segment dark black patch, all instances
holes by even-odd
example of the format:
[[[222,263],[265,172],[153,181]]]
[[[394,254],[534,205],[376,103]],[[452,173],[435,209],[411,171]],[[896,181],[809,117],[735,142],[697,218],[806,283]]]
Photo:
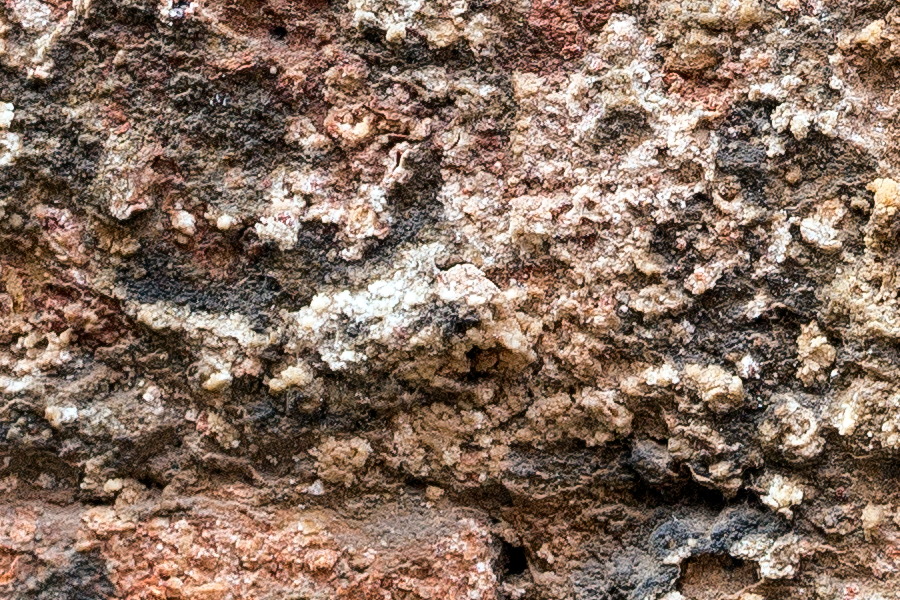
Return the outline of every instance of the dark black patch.
[[[362,323],[357,322],[353,322],[348,325],[345,329],[346,335],[351,338],[357,338],[363,333],[366,328]]]
[[[0,89],[7,89],[16,102],[16,117],[11,126],[12,131],[22,133],[26,149],[12,166],[0,168],[0,193],[10,193],[28,187],[40,189],[43,197],[53,202],[68,205],[77,204],[72,200],[85,192],[95,173],[102,151],[103,140],[88,132],[83,124],[62,109],[73,91],[59,82],[37,88],[25,81],[11,77],[0,77]],[[75,62],[83,62],[83,58]]]
[[[348,279],[347,265],[338,254],[341,246],[337,239],[338,225],[318,222],[303,223],[298,233],[298,242],[293,248],[286,251],[277,251],[272,243],[265,243],[265,249],[254,268],[260,272],[276,274],[283,291],[278,300],[280,306],[289,310],[296,310],[308,304],[313,294],[314,286],[318,284],[332,284],[347,285]],[[255,234],[252,230],[247,233],[248,238],[255,238]]]
[[[273,39],[278,41],[282,41],[286,39],[288,34],[288,30],[284,26],[279,25],[269,28],[269,36]]]
[[[817,183],[824,182],[825,187],[815,186],[820,192],[817,200],[821,200],[823,196],[828,198],[861,193],[877,171],[877,160],[858,147],[838,138],[828,137],[813,129],[805,139],[797,140],[792,137],[785,142],[785,152],[781,160],[795,164],[800,168],[803,180]]]
[[[306,254],[312,259],[316,259],[325,258],[329,252],[335,249],[338,245],[336,240],[338,229],[336,225],[317,222],[303,223],[303,225],[298,233],[298,243],[296,249],[302,250]]]
[[[324,393],[319,398],[323,404],[315,414],[307,415],[298,415],[294,417],[310,424],[315,424],[324,431],[333,432],[368,431],[381,428],[388,429],[386,422],[391,416],[391,412],[404,403],[401,398],[417,395],[415,390],[411,390],[402,383],[389,377],[367,373],[342,372],[332,373],[324,364],[319,366],[319,374],[325,385]]]
[[[764,512],[744,506],[735,506],[724,511],[715,521],[708,534],[708,544],[704,545],[703,551],[713,553],[726,553],[732,545],[748,535],[755,534],[779,535],[785,532],[788,528],[786,524],[774,514],[770,512]]]
[[[769,162],[765,146],[759,138],[772,131],[770,117],[774,105],[769,102],[740,104],[730,113],[718,131],[722,141],[716,157],[716,164],[724,173],[735,176],[741,185],[746,199],[767,205],[766,188],[769,179],[768,170]]]
[[[673,279],[682,279],[688,275],[701,258],[694,245],[699,236],[709,229],[705,215],[716,214],[711,198],[703,194],[697,194],[687,199],[683,208],[679,210],[675,220],[658,225],[655,229],[650,244],[651,250],[666,259],[667,269],[666,276]]]
[[[247,169],[274,162],[273,150],[284,146],[285,116],[289,110],[274,88],[273,77],[261,64],[259,69],[247,69],[213,81],[192,70],[181,70],[166,82],[166,92],[171,111],[166,120],[174,126],[169,132],[170,138],[167,153],[173,156],[181,156],[190,161],[197,150],[225,151],[239,155]]]
[[[173,426],[165,426],[134,434],[129,437],[119,437],[115,439],[115,451],[109,464],[112,469],[119,473],[152,483],[149,487],[162,489],[171,479],[179,467],[176,450],[181,447],[182,441],[178,431]]]
[[[498,563],[500,574],[499,578],[501,581],[509,577],[525,573],[528,568],[527,552],[523,546],[514,545],[504,540],[501,543],[500,556],[499,554]]]
[[[116,590],[109,578],[106,563],[98,551],[88,553],[73,553],[71,561],[68,566],[52,570],[37,584],[35,589],[22,592],[21,598],[31,600],[106,600],[116,597]]]
[[[284,411],[277,405],[279,404],[274,398],[266,398],[253,403],[246,407],[245,411],[248,421],[254,425],[263,427],[277,420]],[[283,401],[279,403],[283,406]]]
[[[438,305],[430,308],[421,322],[414,325],[417,329],[432,323],[440,327],[444,340],[465,335],[468,330],[480,325],[481,319],[474,311],[468,310],[457,304],[453,303],[445,305]]]
[[[480,509],[491,515],[498,515],[503,509],[514,506],[514,497],[510,490],[500,482],[489,481],[480,485],[458,492],[452,492],[450,497],[456,504]]]
[[[470,367],[466,377],[467,383],[475,383],[490,377],[496,373],[496,369],[494,368],[499,360],[499,354],[498,350],[493,348],[485,349],[478,347],[473,347],[466,351],[465,355],[469,362]]]
[[[386,239],[374,245],[367,254],[367,257],[383,255],[401,244],[414,240],[425,226],[433,223],[439,218],[442,206],[437,196],[443,184],[443,178],[441,174],[441,153],[435,148],[431,147],[412,154],[409,158],[408,168],[414,173],[410,181],[389,191],[387,195],[396,221]]]
[[[661,558],[671,553],[674,549],[686,546],[691,539],[695,540],[692,554],[725,553],[735,543],[750,534],[766,534],[777,535],[787,530],[786,524],[771,512],[766,512],[744,505],[736,505],[724,509],[708,521],[709,512],[702,512],[671,515],[652,532],[648,540],[650,548]]]
[[[281,291],[280,283],[272,277],[253,270],[240,279],[212,280],[201,270],[187,262],[185,257],[160,251],[149,251],[140,255],[131,269],[124,269],[120,274],[120,279],[133,299],[145,304],[161,301],[165,301],[207,312],[238,312],[247,316],[258,326],[265,327],[268,323],[268,311]],[[135,267],[140,274],[134,272]]]
[[[616,444],[610,444],[602,448],[584,448],[584,443],[560,442],[539,449],[521,446],[513,446],[508,457],[504,483],[509,489],[528,497],[549,497],[564,491],[574,495],[579,488],[582,494],[589,495],[596,489],[621,492],[631,489],[639,480],[621,459],[624,452],[622,447]]]
[[[804,268],[790,264],[787,264],[784,270],[765,275],[765,282],[772,296],[778,300],[778,304],[787,311],[794,314],[801,320],[808,321],[814,317],[821,304],[815,294],[817,287],[816,281],[804,272]]]
[[[756,359],[760,367],[759,378],[746,378],[744,384],[748,393],[766,398],[777,385],[798,386],[795,374],[798,366],[796,354],[796,339],[800,332],[800,327],[814,319],[821,304],[815,296],[811,280],[799,266],[791,269],[767,275],[766,282],[774,300],[761,316],[751,319],[746,313],[758,290],[746,282],[748,274],[740,270],[724,275],[715,287],[694,300],[690,308],[675,318],[689,321],[695,328],[690,344],[670,343],[665,340],[657,341],[653,347],[662,354],[680,356],[685,362],[718,363],[727,357],[740,357],[748,353]],[[749,416],[753,412],[745,410],[741,413]]]
[[[674,462],[665,445],[649,440],[639,440],[633,444],[630,455],[627,459],[627,464],[636,471],[647,484],[654,487],[671,486],[677,479]]]
[[[764,146],[740,139],[734,139],[726,142],[718,151],[716,157],[716,164],[724,173],[749,178],[757,176],[765,171],[768,160],[766,149]]]
[[[604,146],[610,144],[614,145],[613,152],[621,152],[621,143],[631,145],[639,140],[642,134],[648,130],[647,117],[646,113],[640,109],[628,110],[623,110],[612,111],[599,120],[596,127],[591,136],[591,141],[598,146]]]
[[[650,548],[661,558],[666,556],[676,549],[687,544],[688,540],[698,538],[700,534],[697,524],[694,520],[674,516],[657,527],[651,534],[648,541]]]
[[[246,204],[248,191],[254,190],[254,178],[264,178],[275,164],[298,157],[298,149],[284,143],[285,119],[311,100],[308,96],[296,97],[283,86],[277,86],[277,76],[270,73],[270,65],[264,61],[236,71],[210,74],[207,49],[212,35],[207,26],[196,19],[186,18],[169,27],[137,6],[99,0],[92,8],[92,18],[72,40],[72,44],[88,42],[110,58],[125,46],[124,60],[116,62],[113,70],[91,81],[104,80],[107,91],[131,122],[165,122],[168,126],[158,136],[164,156],[177,165],[181,177],[179,191],[190,196],[193,202]],[[248,186],[237,189],[223,185],[222,172],[238,166],[248,178]],[[274,37],[289,34],[284,26],[277,23],[269,33]]]
[[[476,67],[480,62],[464,40],[439,48],[430,47],[425,38],[411,31],[407,33],[407,37],[403,44],[397,45],[386,44],[385,32],[379,28],[366,27],[359,34],[362,47],[361,55],[365,56],[374,70],[388,71],[392,65],[406,69],[411,67],[440,66],[453,70],[461,70]]]
[[[674,588],[679,572],[678,568],[672,565],[662,565],[642,555],[631,552],[624,552],[605,561],[590,560],[572,574],[571,581],[576,600],[640,600],[657,597]]]
[[[452,336],[459,336],[463,335],[470,329],[477,327],[481,324],[481,319],[474,312],[467,312],[463,314],[455,314],[448,319],[444,324],[444,334],[449,337]]]

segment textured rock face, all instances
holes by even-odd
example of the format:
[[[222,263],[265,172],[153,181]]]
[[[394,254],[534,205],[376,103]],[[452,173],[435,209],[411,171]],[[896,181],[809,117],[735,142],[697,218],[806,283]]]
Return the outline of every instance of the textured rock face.
[[[5,0],[0,17],[0,595],[12,599],[360,600],[885,599],[900,597],[900,412],[897,236],[900,232],[900,6],[889,0],[162,0]]]

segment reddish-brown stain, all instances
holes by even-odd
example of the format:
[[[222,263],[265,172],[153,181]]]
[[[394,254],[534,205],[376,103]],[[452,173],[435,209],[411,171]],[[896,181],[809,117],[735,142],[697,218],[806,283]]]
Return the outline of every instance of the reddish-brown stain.
[[[614,12],[623,6],[622,0],[532,0],[525,24],[526,31],[516,31],[516,39],[510,40],[516,51],[509,53],[511,65],[518,69],[545,74],[556,70],[566,61],[580,58],[588,49],[589,35],[599,32]]]

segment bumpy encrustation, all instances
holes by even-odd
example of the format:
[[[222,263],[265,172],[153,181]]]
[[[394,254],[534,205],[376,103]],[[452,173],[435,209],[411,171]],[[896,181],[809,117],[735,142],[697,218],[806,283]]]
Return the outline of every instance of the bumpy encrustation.
[[[0,8],[0,598],[43,600],[567,600],[888,599],[900,597],[900,254],[900,4],[888,0],[8,0]]]

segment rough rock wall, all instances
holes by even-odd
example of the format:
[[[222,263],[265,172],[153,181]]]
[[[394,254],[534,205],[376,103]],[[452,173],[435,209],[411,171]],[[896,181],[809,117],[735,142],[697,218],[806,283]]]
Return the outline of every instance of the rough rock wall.
[[[897,237],[900,232],[900,5],[888,0],[72,0],[4,0],[0,19],[0,598],[39,600],[176,599],[196,600],[887,599],[900,597],[900,382],[900,312]]]

